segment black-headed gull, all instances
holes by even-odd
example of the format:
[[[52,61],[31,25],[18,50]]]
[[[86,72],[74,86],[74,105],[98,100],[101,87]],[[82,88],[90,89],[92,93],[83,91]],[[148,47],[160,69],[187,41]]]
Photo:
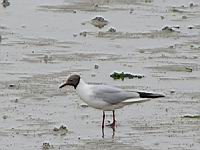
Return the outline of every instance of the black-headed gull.
[[[74,87],[77,93],[84,102],[90,106],[97,109],[103,110],[103,115],[102,128],[104,128],[105,112],[106,111],[112,111],[113,113],[113,121],[110,125],[113,129],[115,126],[115,121],[116,123],[115,116],[115,109],[117,109],[121,108],[126,105],[148,101],[150,99],[148,98],[153,98],[164,97],[164,95],[160,94],[144,92],[134,91],[127,91],[123,89],[109,85],[97,84],[88,84],[83,81],[79,75],[74,74],[69,76],[66,82],[58,88],[62,88],[67,85],[72,86]]]

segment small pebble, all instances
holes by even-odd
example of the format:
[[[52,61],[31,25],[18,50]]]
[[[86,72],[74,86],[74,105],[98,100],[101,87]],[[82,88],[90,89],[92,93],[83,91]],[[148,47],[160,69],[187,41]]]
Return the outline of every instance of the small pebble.
[[[9,87],[12,88],[16,86],[14,84],[10,84]]]
[[[135,9],[131,8],[129,13],[132,14],[134,10]]]
[[[48,56],[49,55],[45,55],[43,59],[45,63],[47,63],[49,59]]]
[[[26,28],[26,26],[24,25],[20,26],[23,28]]]
[[[14,99],[16,100],[13,102],[17,103],[18,101],[18,99]]]
[[[182,19],[187,19],[187,16],[182,16]]]
[[[173,90],[171,90],[170,93],[173,94],[176,92]]]
[[[3,115],[3,119],[7,119],[9,117],[7,115]]]
[[[190,6],[191,9],[194,5],[193,3],[190,3],[189,7]]]
[[[81,104],[80,106],[83,108],[87,108],[89,106],[86,104]]]
[[[172,27],[178,29],[181,27],[179,25],[175,25],[175,26]]]
[[[115,33],[116,31],[116,29],[114,28],[110,28],[108,31],[108,32]]]
[[[45,150],[52,148],[51,147],[49,143],[45,142],[44,144],[43,142],[42,149]]]
[[[77,34],[75,33],[74,32],[73,37],[77,37]]]
[[[151,3],[153,1],[151,0],[145,0],[145,3]]]
[[[97,65],[96,63],[94,66],[95,69],[98,69],[99,67],[98,63]]]
[[[143,49],[139,50],[140,53],[145,53],[145,50],[141,50]]]
[[[84,31],[80,33],[80,36],[82,36],[86,37],[87,33],[88,32]]]
[[[67,127],[63,125],[61,125],[59,129],[66,130],[67,130]]]
[[[60,130],[56,127],[54,127],[53,131],[57,132],[58,131]]]
[[[188,29],[193,29],[194,27],[193,26],[189,26]]]
[[[160,16],[163,21],[164,17],[165,16]]]
[[[68,131],[66,126],[62,125],[59,127],[60,128],[54,127],[53,131],[57,132],[60,131],[64,131],[62,130]]]
[[[174,32],[174,30],[170,27],[166,26],[162,28],[162,31]]]
[[[97,75],[93,73],[92,75],[91,73],[91,77],[95,77]]]

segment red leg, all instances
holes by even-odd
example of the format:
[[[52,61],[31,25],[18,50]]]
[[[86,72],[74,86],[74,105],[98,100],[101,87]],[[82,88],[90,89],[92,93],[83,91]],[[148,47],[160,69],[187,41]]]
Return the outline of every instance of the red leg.
[[[112,113],[113,111],[113,122],[110,124],[106,126],[110,126],[114,131],[115,129],[115,121],[116,123],[115,116],[115,111],[113,109]]]

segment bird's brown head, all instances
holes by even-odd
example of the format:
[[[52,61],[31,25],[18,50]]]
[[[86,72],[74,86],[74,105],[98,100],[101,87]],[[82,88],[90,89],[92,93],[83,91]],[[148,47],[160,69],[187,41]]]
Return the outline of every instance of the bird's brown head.
[[[62,88],[66,86],[66,85],[73,86],[76,90],[76,88],[78,85],[80,80],[80,76],[75,74],[76,75],[73,75],[69,76],[66,82],[59,87],[60,88]]]

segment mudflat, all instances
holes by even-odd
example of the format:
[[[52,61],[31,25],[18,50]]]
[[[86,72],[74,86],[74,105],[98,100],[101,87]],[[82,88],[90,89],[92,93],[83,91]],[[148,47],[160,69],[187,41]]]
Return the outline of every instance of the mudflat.
[[[119,150],[124,149],[147,150],[198,150],[200,146],[200,39],[200,2],[196,0],[191,1],[185,0],[118,0],[114,1],[106,0],[81,0],[73,1],[59,0],[55,1],[51,0],[40,1],[36,0],[10,0],[8,6],[0,5],[0,129],[0,149],[4,150],[41,149],[92,149]],[[116,111],[117,127],[115,133],[109,128],[105,128],[105,134],[103,139],[101,128],[102,111],[96,110],[85,105],[76,94],[73,88],[65,88],[61,90],[58,87],[70,73],[80,73],[84,80],[93,83],[106,83],[130,90],[137,90],[154,91],[164,93],[166,97],[135,105],[131,105]],[[115,80],[109,76],[118,71],[142,75],[142,78],[136,78],[120,80]],[[112,114],[107,112],[106,123],[112,119]]]

